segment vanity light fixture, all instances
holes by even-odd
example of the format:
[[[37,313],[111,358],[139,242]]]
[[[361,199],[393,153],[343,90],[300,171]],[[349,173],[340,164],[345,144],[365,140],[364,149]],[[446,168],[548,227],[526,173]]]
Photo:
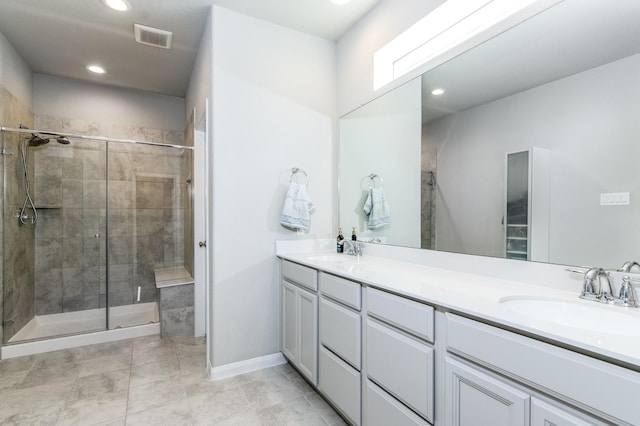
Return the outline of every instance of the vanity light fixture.
[[[440,6],[374,53],[374,90],[421,66],[428,65],[432,68],[439,64],[544,10],[563,0],[446,0]]]
[[[106,72],[106,70],[102,67],[98,65],[92,64],[94,65],[88,65],[87,64],[86,69],[96,74],[105,74]]]
[[[433,89],[430,93],[435,96],[439,96],[445,93],[445,90],[441,88],[435,88],[437,89]]]
[[[121,12],[126,11],[131,9],[131,5],[125,0],[102,0],[103,4],[109,8]]]

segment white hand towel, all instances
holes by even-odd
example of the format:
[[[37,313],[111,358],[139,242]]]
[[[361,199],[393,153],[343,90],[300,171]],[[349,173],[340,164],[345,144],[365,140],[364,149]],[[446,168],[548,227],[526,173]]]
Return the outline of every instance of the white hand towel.
[[[308,230],[310,225],[310,213],[314,207],[308,194],[305,184],[300,184],[295,182],[291,182],[285,197],[284,203],[280,220],[280,223],[284,226],[294,229]]]
[[[367,224],[369,229],[374,229],[390,224],[390,219],[389,208],[383,188],[370,188],[368,197],[363,207],[364,212],[369,216]]]

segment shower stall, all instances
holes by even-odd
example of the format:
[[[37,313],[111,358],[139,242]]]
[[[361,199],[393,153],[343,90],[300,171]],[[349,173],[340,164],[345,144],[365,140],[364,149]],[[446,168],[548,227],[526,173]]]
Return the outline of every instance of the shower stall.
[[[193,225],[191,179],[193,171],[193,146],[106,138],[93,136],[3,127],[1,131],[3,200],[2,205],[2,346],[54,338],[151,324],[157,328],[158,314],[154,270],[182,266],[193,275]]]

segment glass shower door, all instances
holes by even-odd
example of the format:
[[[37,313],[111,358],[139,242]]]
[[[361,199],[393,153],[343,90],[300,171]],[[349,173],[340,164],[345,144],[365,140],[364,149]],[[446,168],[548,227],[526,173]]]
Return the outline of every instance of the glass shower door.
[[[109,227],[108,252],[109,310],[108,328],[121,328],[158,322],[157,290],[155,284],[155,271],[159,269],[186,267],[191,273],[193,262],[193,253],[185,249],[185,241],[193,241],[192,228],[189,221],[192,216],[190,199],[188,195],[192,161],[191,151],[178,148],[144,143],[128,144],[109,142],[108,147],[108,221]],[[191,249],[191,244],[186,244],[187,249]]]

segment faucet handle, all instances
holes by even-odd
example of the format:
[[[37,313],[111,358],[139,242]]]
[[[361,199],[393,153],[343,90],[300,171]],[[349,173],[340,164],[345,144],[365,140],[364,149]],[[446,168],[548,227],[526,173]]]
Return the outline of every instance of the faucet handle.
[[[585,272],[584,277],[583,288],[580,297],[585,299],[596,300],[603,302],[610,302],[614,300],[613,290],[610,278],[610,273],[599,267],[592,267]]]
[[[603,302],[612,302],[615,298],[614,293],[610,277],[610,273],[601,268],[601,272],[598,273],[598,288],[599,286],[597,297],[599,299]]]
[[[604,302],[612,302],[615,298],[613,289],[610,278],[608,272],[607,275],[600,276],[599,279],[601,280],[603,277],[605,280],[604,284],[600,281],[600,287],[599,298]]]
[[[596,289],[596,280],[599,279],[601,268],[593,267],[587,270],[584,274],[584,278],[582,291],[580,295],[581,298],[593,300],[598,296],[599,290],[600,289]],[[575,270],[570,271],[573,272],[580,272]]]
[[[638,307],[635,294],[635,290],[632,284],[632,280],[630,276],[623,276],[623,282],[620,289],[619,295],[615,302],[624,306],[631,307]]]

